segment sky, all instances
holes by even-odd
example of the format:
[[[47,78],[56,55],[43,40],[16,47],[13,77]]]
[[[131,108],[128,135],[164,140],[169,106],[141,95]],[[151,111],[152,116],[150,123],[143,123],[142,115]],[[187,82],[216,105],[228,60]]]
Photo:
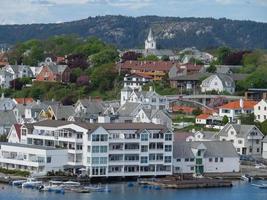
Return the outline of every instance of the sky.
[[[0,15],[0,24],[20,24],[43,23],[57,23],[83,19],[92,16],[115,15],[138,16],[150,15],[184,17],[202,17],[225,18],[243,20],[249,20],[261,22],[267,22],[267,0],[0,0],[0,6],[1,10]]]

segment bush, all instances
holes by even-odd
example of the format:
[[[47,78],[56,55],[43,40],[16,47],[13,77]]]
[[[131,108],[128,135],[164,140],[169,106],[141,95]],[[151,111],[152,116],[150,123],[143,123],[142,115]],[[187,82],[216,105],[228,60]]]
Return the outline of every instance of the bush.
[[[30,172],[21,170],[16,170],[10,169],[0,168],[0,173],[3,173],[9,175],[22,176],[26,177],[30,175]]]

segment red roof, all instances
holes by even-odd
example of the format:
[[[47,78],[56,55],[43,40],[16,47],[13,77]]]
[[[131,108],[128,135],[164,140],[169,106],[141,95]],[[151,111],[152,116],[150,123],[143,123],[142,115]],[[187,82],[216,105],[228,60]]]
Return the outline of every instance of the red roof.
[[[156,71],[163,71],[168,72],[172,66],[180,64],[178,62],[170,61],[126,61],[122,63],[120,63],[121,67],[121,69],[138,70]]]
[[[153,79],[153,77],[145,74],[143,73],[134,73],[129,76],[137,76],[149,79]]]
[[[14,124],[15,129],[18,137],[20,141],[21,137],[21,126],[23,125],[19,124]]]
[[[189,132],[175,132],[174,134],[174,138],[175,142],[183,141],[187,141],[186,140],[189,136],[193,136],[193,133]]]
[[[172,110],[173,112],[177,112],[181,111],[187,113],[193,113],[191,112],[195,109],[193,107],[185,106],[174,105],[173,107],[172,105]]]
[[[32,98],[14,98],[14,99],[17,103],[18,104],[28,104],[34,102],[34,99]]]
[[[226,104],[221,106],[220,108],[225,109],[230,109],[234,110],[237,109],[241,109],[240,102],[240,100],[236,101],[230,102]],[[254,106],[259,102],[248,100],[244,100],[243,103],[243,109],[247,110],[251,109],[254,109]]]
[[[196,117],[198,119],[209,119],[207,118],[211,115],[207,114],[201,114]]]

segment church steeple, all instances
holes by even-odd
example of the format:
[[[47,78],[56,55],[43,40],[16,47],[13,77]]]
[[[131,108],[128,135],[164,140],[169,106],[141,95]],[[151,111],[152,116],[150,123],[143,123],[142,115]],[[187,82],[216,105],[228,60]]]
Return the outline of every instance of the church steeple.
[[[152,29],[150,28],[148,36],[145,42],[145,48],[146,50],[151,49],[156,49],[156,41],[155,41],[153,36]]]

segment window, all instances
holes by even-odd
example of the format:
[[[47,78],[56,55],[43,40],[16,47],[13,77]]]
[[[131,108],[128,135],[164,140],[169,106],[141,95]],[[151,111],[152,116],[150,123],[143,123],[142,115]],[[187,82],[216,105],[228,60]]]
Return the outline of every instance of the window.
[[[77,133],[77,139],[82,139],[82,133]]]
[[[256,143],[257,144],[259,144],[259,140],[257,138]]]
[[[221,157],[220,160],[220,162],[223,162],[223,157]]]
[[[194,158],[190,158],[190,162],[194,162]]]
[[[185,162],[189,162],[189,158],[185,158]]]
[[[257,152],[260,152],[260,148],[257,148]]]
[[[260,119],[260,115],[258,115],[257,118]]]
[[[77,145],[76,148],[78,150],[82,150],[82,145]]]
[[[170,145],[165,145],[165,152],[171,152],[172,150],[172,146]]]
[[[194,167],[190,167],[190,170],[193,171],[194,171]]]
[[[90,159],[92,158],[88,157],[87,158],[87,163],[90,164]]]
[[[267,108],[265,106],[264,108],[265,112]]]
[[[201,156],[201,151],[199,150],[198,149],[197,156]]]
[[[262,107],[258,106],[258,110],[262,109],[260,108]]]
[[[99,153],[99,146],[92,146],[92,153]]]
[[[170,134],[166,134],[165,137],[165,141],[172,141],[172,135]]]
[[[171,161],[172,157],[170,156],[165,156],[164,161],[166,163],[171,163]]]
[[[144,145],[142,145],[141,148],[141,152],[148,152],[148,146]]]
[[[51,163],[51,159],[52,161],[51,157],[47,157],[47,163]]]
[[[99,164],[99,157],[92,157],[92,164]]]
[[[175,160],[178,162],[180,162],[182,160],[179,158]]]
[[[156,160],[156,155],[154,154],[149,154],[149,160],[153,160],[151,161]]]
[[[100,141],[107,141],[108,140],[108,136],[106,135],[101,135],[100,137]]]
[[[148,158],[146,157],[141,157],[141,163],[148,163]]]
[[[240,152],[240,148],[237,148],[237,152]]]
[[[218,158],[216,156],[215,161],[216,162],[218,162]]]
[[[100,146],[100,153],[107,153],[107,146]]]
[[[100,164],[107,164],[107,157],[100,157]]]
[[[209,158],[209,162],[212,162],[214,160],[211,158]]]
[[[242,144],[244,142],[242,140],[238,140],[238,144]]]
[[[148,134],[141,134],[141,141],[148,141]]]

